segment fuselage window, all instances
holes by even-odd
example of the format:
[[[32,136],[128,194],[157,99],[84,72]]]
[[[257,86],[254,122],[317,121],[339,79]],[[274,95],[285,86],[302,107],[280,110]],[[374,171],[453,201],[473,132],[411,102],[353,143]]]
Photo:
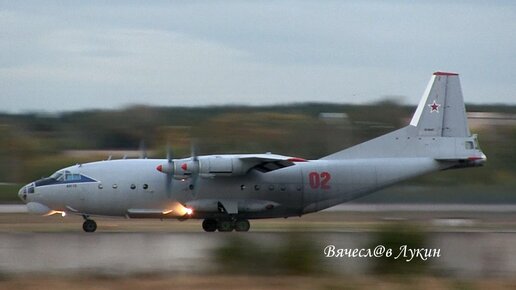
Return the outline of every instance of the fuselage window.
[[[148,189],[148,184],[143,184],[142,188],[145,190]]]
[[[274,185],[269,185],[269,190],[272,191],[274,190]]]
[[[99,189],[103,189],[103,185],[101,184],[99,184],[98,187]]]
[[[131,184],[130,187],[130,188],[134,190],[136,188],[135,184]]]
[[[281,185],[280,188],[281,191],[285,191],[286,189],[286,185]]]
[[[254,185],[254,189],[257,191],[260,190],[260,185]]]
[[[112,188],[113,187],[115,189],[119,186],[117,184],[113,184]]]

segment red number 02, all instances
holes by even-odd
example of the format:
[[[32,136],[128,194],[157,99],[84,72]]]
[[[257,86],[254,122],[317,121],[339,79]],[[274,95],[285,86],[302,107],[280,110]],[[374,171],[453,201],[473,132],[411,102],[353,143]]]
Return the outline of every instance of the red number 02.
[[[310,172],[309,175],[309,183],[311,188],[315,189],[320,188],[325,190],[330,189],[330,185],[328,184],[331,178],[331,177],[330,173],[326,172],[319,173],[317,172]]]

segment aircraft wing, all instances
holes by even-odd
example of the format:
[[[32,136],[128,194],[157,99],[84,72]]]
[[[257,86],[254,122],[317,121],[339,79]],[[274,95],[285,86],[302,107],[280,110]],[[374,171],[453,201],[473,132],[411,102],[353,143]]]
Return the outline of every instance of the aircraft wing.
[[[240,176],[245,175],[254,169],[260,172],[265,173],[294,165],[298,162],[306,162],[307,160],[301,158],[285,156],[266,153],[268,154],[252,154],[230,155],[218,155],[200,156],[196,159],[191,158],[181,159],[177,159],[170,162],[158,165],[156,169],[162,173],[173,174],[173,178],[178,179],[184,179],[189,178],[197,174],[201,177],[206,178],[210,178],[218,176]]]
[[[253,169],[257,170],[264,173],[287,167],[295,165],[296,162],[306,162],[307,160],[300,158],[269,154],[258,154],[254,155],[248,155],[236,156],[242,163],[242,171],[247,172]]]

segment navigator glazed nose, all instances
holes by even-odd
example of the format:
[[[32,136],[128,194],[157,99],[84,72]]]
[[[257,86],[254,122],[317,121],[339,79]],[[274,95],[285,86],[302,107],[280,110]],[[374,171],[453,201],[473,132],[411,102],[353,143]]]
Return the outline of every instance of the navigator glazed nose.
[[[19,198],[24,202],[26,202],[27,196],[27,186],[23,186],[19,191],[18,194]]]

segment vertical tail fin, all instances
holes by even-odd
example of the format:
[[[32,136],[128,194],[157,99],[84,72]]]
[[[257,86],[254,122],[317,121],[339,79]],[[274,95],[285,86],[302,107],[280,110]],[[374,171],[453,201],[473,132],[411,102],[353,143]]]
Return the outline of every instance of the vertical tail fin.
[[[419,136],[468,137],[471,135],[469,130],[459,77],[457,73],[435,72],[432,77],[422,97],[410,124],[416,127]]]
[[[320,159],[345,159],[368,158],[413,157],[427,157],[439,160],[478,160],[485,161],[485,156],[478,147],[476,135],[471,136],[469,129],[458,73],[435,72],[432,77],[411,120],[410,125],[341,151],[326,156]]]

